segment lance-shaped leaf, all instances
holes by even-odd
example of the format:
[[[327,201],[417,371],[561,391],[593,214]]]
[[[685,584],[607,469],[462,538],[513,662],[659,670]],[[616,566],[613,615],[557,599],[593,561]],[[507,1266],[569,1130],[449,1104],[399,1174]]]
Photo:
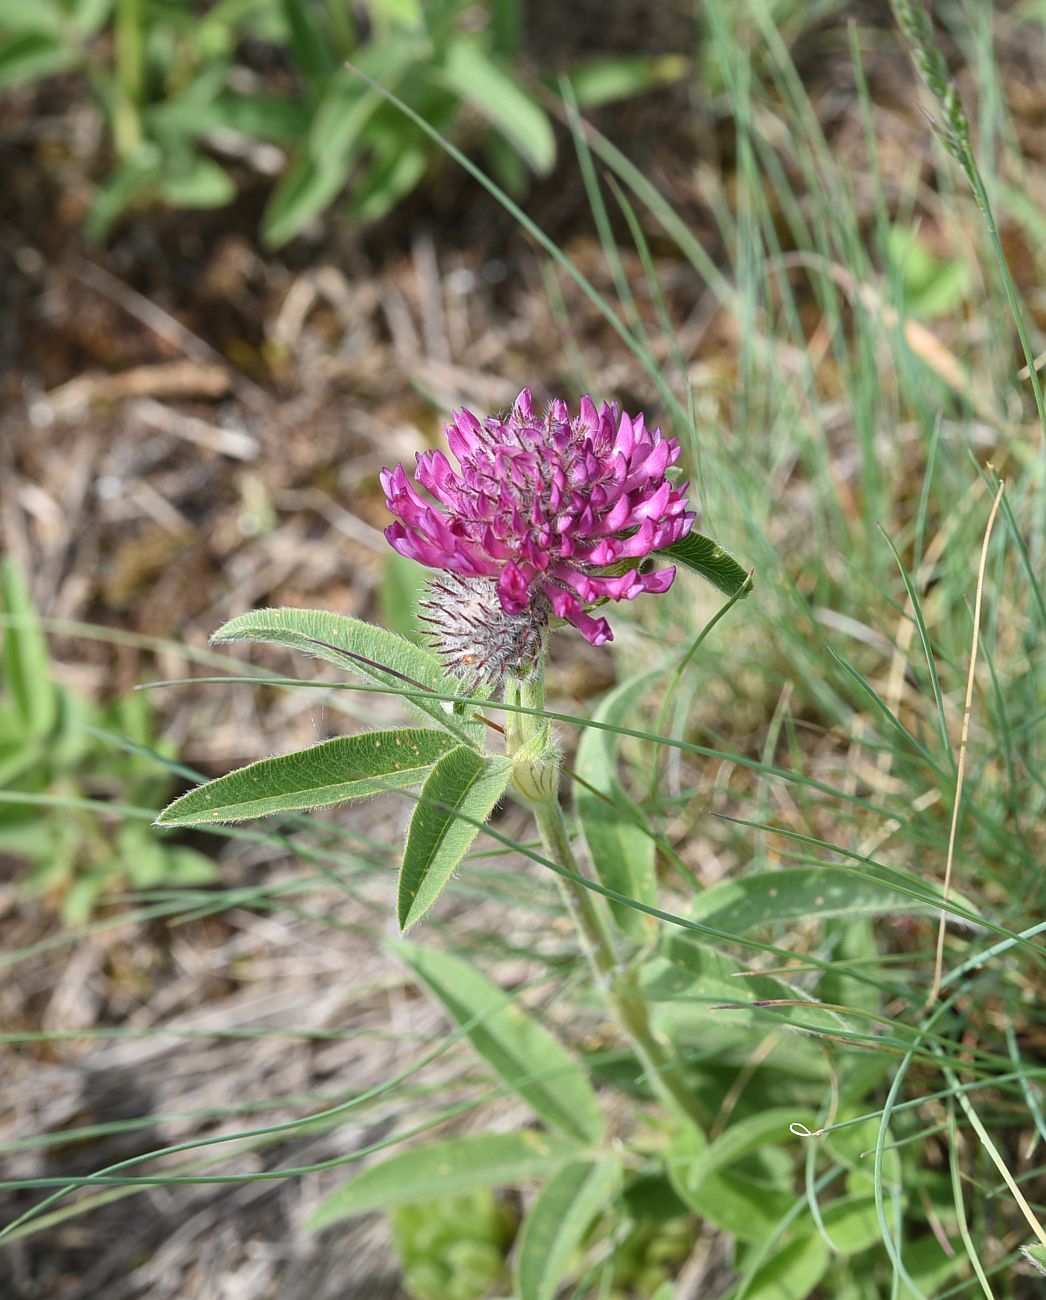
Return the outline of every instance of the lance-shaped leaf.
[[[392,946],[437,998],[455,1022],[463,1027],[474,1047],[502,1079],[528,1103],[545,1122],[582,1141],[597,1145],[603,1139],[603,1119],[597,1097],[585,1073],[557,1038],[506,996],[503,990],[458,957],[411,943],[399,942]]]
[[[455,93],[502,132],[535,171],[544,174],[551,170],[555,160],[556,144],[551,124],[545,111],[508,68],[499,64],[486,53],[478,41],[458,38],[450,45],[441,70],[442,76]]]
[[[453,738],[440,731],[420,728],[375,732],[332,739],[300,751],[256,762],[186,793],[166,808],[157,819],[157,824],[182,826],[237,821],[277,813],[312,809],[420,784],[436,762],[456,744]]]
[[[210,639],[217,643],[245,640],[287,645],[348,670],[369,681],[399,690],[421,689],[443,694],[464,695],[466,690],[458,680],[449,678],[435,655],[395,633],[355,619],[324,611],[285,608],[254,611],[241,615],[222,626]],[[482,748],[483,725],[472,719],[470,708],[441,701],[415,698],[405,701],[410,708],[433,720],[473,748]]]
[[[485,758],[469,747],[457,746],[435,765],[424,785],[410,823],[398,889],[398,915],[401,932],[410,928],[431,908],[506,789],[511,771],[511,761],[501,755]]]
[[[756,1174],[738,1169],[722,1170],[693,1184],[688,1177],[691,1164],[709,1148],[708,1139],[693,1126],[685,1126],[674,1138],[667,1162],[668,1177],[676,1193],[690,1209],[745,1242],[763,1242],[777,1230],[781,1219],[790,1212],[796,1200],[793,1188],[775,1184],[781,1180],[768,1179],[768,1169]]]
[[[752,588],[752,581],[747,571],[711,538],[692,531],[687,536],[655,553],[655,558],[671,560],[697,573],[726,595],[732,597],[740,593],[747,595]]]
[[[306,1224],[314,1231],[340,1219],[397,1205],[460,1194],[491,1187],[513,1186],[536,1177],[546,1177],[568,1162],[577,1160],[581,1152],[576,1145],[558,1137],[531,1130],[516,1133],[468,1135],[397,1153],[378,1165],[370,1167],[326,1197]]]
[[[538,1196],[523,1226],[517,1257],[516,1268],[520,1300],[553,1300],[570,1264],[572,1256],[588,1227],[599,1212],[605,1208],[618,1189],[621,1179],[621,1166],[617,1158],[607,1157],[596,1161],[580,1161],[566,1166],[555,1175]]]
[[[654,840],[644,827],[644,817],[623,789],[617,777],[618,736],[612,731],[587,727],[579,745],[575,768],[577,775],[587,784],[578,783],[575,789],[575,806],[592,865],[601,882],[614,891],[653,907],[657,900]],[[633,717],[637,698],[652,678],[653,673],[624,682],[605,697],[594,714],[594,721],[618,726]],[[637,939],[649,938],[653,930],[654,919],[621,903],[611,902],[612,914],[624,931]]]
[[[871,864],[882,880],[864,878],[839,866],[793,867],[717,883],[694,899],[689,915],[704,924],[739,935],[759,925],[789,922],[797,918],[890,914],[937,909],[946,901],[939,886],[902,871]],[[977,911],[971,902],[954,892],[950,895],[951,903]]]

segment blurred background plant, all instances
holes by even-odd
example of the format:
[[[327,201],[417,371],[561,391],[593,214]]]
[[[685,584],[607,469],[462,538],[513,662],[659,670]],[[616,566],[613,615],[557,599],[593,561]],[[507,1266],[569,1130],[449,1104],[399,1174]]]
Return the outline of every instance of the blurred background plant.
[[[486,1190],[467,1195],[399,1206],[390,1211],[392,1240],[404,1267],[404,1285],[413,1300],[480,1300],[506,1279],[506,1256],[518,1226],[518,1215],[508,1203]]]
[[[99,899],[127,888],[147,889],[207,884],[214,879],[214,860],[195,849],[157,839],[150,826],[152,811],[171,792],[173,777],[162,760],[173,758],[172,747],[154,737],[148,698],[134,693],[99,706],[54,681],[46,640],[22,574],[7,560],[0,567],[0,854],[14,858],[24,872],[19,885],[31,896],[44,896],[70,926],[86,923]]]
[[[508,191],[520,194],[530,173],[546,175],[555,163],[556,141],[541,95],[518,73],[522,0],[367,0],[354,6],[325,0],[222,0],[204,9],[190,0],[9,0],[0,9],[0,88],[75,69],[90,85],[108,127],[108,166],[85,222],[89,235],[102,240],[121,214],[157,203],[187,209],[225,206],[237,195],[234,159],[250,158],[279,177],[261,219],[261,235],[270,248],[284,245],[346,192],[347,211],[363,222],[377,221],[408,195],[445,156],[432,140],[370,85],[370,79],[395,92],[432,126],[466,148],[478,145],[485,164]],[[686,57],[596,59],[577,70],[578,96],[586,106],[624,98],[681,77],[690,65]]]

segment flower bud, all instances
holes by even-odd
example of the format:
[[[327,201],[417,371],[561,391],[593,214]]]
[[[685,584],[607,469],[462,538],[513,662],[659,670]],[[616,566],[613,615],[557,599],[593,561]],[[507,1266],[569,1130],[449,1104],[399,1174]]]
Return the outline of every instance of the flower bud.
[[[419,618],[426,626],[426,637],[447,668],[465,681],[472,690],[482,682],[498,685],[508,675],[525,679],[532,673],[544,651],[549,612],[548,602],[542,599],[533,602],[518,614],[507,613],[499,599],[496,582],[486,578],[464,578],[454,573],[431,580],[424,599],[419,602]]]

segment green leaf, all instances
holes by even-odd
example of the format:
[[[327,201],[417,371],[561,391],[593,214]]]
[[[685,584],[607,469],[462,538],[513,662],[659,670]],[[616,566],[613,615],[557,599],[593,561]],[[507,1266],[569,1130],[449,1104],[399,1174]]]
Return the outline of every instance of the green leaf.
[[[353,185],[349,198],[349,211],[363,222],[376,222],[389,213],[422,179],[428,166],[428,154],[423,145],[404,135],[397,145],[381,150],[369,165],[359,181]]]
[[[440,693],[462,695],[466,693],[460,681],[448,678],[436,656],[390,631],[334,613],[294,609],[270,609],[246,613],[221,626],[211,639],[217,643],[245,640],[279,644],[296,648],[373,682],[401,689],[418,688]],[[427,719],[433,719],[461,741],[479,749],[484,727],[458,711],[467,707],[436,700],[406,700],[407,705]]]
[[[692,531],[684,538],[654,553],[656,558],[669,559],[697,573],[726,595],[733,598],[740,591],[745,595],[749,594],[753,585],[749,574],[724,550],[710,538]]]
[[[311,120],[307,108],[298,100],[287,96],[265,95],[241,95],[228,94],[219,97],[215,102],[214,107],[222,125],[260,139],[275,141],[297,141],[305,135]]]
[[[457,1025],[463,1026],[476,1051],[508,1085],[522,1097],[543,1120],[574,1138],[594,1145],[603,1141],[604,1127],[599,1101],[585,1073],[560,1042],[513,1001],[508,1001],[500,988],[458,957],[401,940],[392,946],[440,1002]]]
[[[613,1156],[598,1160],[573,1163],[561,1169],[541,1191],[523,1225],[516,1260],[516,1273],[520,1300],[554,1300],[560,1283],[569,1269],[572,1256],[592,1221],[616,1195],[621,1183],[621,1164]]]
[[[442,758],[433,769],[422,790],[410,824],[398,888],[398,916],[401,932],[412,928],[433,905],[503,794],[511,773],[511,761],[503,756],[484,758],[468,746],[458,746]]]
[[[809,1300],[827,1269],[829,1261],[828,1249],[818,1235],[810,1234],[785,1244],[761,1265],[743,1292],[744,1300]]]
[[[109,18],[113,5],[113,0],[75,0],[72,9],[73,22],[80,36],[85,38],[97,34]]]
[[[279,248],[295,236],[312,220],[329,206],[347,181],[348,160],[339,160],[335,166],[328,160],[316,161],[309,152],[302,151],[290,164],[271,194],[262,217],[261,234],[266,245],[271,249]]]
[[[196,825],[233,821],[336,804],[418,784],[437,761],[455,744],[444,732],[426,729],[401,729],[335,738],[300,751],[256,762],[192,790],[170,804],[157,818],[157,825]]]
[[[48,646],[28,587],[21,573],[11,560],[5,560],[0,568],[0,607],[10,621],[4,634],[2,664],[4,680],[19,718],[29,736],[42,737],[51,733],[57,719],[58,707],[58,691],[50,679]]]
[[[306,1223],[311,1232],[351,1216],[432,1198],[453,1196],[483,1188],[513,1186],[533,1178],[546,1177],[582,1154],[575,1144],[532,1130],[514,1133],[469,1135],[407,1150],[365,1170],[326,1198]]]
[[[794,1107],[758,1111],[753,1115],[733,1123],[685,1167],[685,1176],[689,1185],[695,1188],[702,1182],[736,1163],[753,1152],[762,1150],[776,1141],[796,1147],[798,1140],[791,1134],[789,1126],[795,1117]]]
[[[0,9],[0,31],[20,35],[28,33],[59,36],[65,23],[65,19],[61,9],[55,0],[5,0]]]
[[[424,8],[422,0],[370,0],[375,20],[387,27],[397,25],[421,29],[424,25]]]
[[[419,599],[431,572],[415,561],[396,552],[389,552],[378,593],[379,603],[384,625],[399,635],[414,643],[421,643],[420,625],[417,620],[417,608]]]
[[[799,917],[819,917],[894,914],[932,909],[931,898],[943,897],[933,882],[917,879],[890,868],[882,868],[884,882],[863,879],[840,867],[793,867],[722,882],[712,886],[694,900],[690,910],[691,919],[734,934],[742,934],[759,925],[787,922]],[[895,873],[905,892],[901,893],[885,882]],[[970,908],[970,904],[953,892],[951,901]],[[929,901],[923,902],[910,898],[914,888]]]
[[[767,1024],[755,1007],[748,1011],[748,1005],[761,1001],[801,998],[805,995],[788,982],[773,975],[753,974],[724,954],[683,934],[666,934],[659,946],[659,956],[645,963],[640,974],[641,993],[649,1002],[664,1005],[669,1014],[658,1013],[664,1031],[671,1037],[685,1032],[687,1024],[700,1036],[711,1030],[712,1021],[747,1038],[759,1023]],[[818,1006],[780,1007],[773,1011],[775,1023],[786,1025],[794,1023],[831,1033],[845,1027],[845,1022],[837,1013]],[[712,1011],[713,1007],[724,1005],[730,1010]]]
[[[894,225],[887,232],[886,253],[890,268],[901,281],[905,307],[912,316],[928,319],[956,311],[969,289],[972,281],[972,270],[967,260],[959,257],[944,259],[934,256],[915,229]]]
[[[149,148],[119,164],[98,188],[91,203],[85,222],[85,231],[91,240],[100,241],[104,239],[114,223],[128,207],[154,193],[154,184],[161,168],[162,160],[154,149]]]
[[[344,177],[348,163],[359,148],[362,134],[382,102],[378,94],[348,70],[343,70],[331,80],[313,118],[309,135],[309,154],[317,166],[336,169]]]
[[[386,105],[382,95],[359,76],[355,68],[342,68],[330,79],[310,126],[308,144],[310,156],[318,167],[332,168],[344,175],[350,161],[358,155],[363,144],[370,148],[375,114]],[[384,87],[393,88],[420,61],[416,41],[399,34],[395,34],[362,50],[357,60],[358,71]]]
[[[61,72],[73,65],[77,58],[75,48],[55,37],[43,32],[27,32],[0,46],[0,88],[8,87]]]
[[[874,1194],[844,1196],[821,1207],[821,1216],[824,1227],[833,1245],[838,1252],[845,1255],[856,1254],[881,1241],[881,1231],[877,1215]]]
[[[550,171],[555,161],[555,140],[548,117],[536,101],[508,70],[491,58],[476,40],[458,39],[448,48],[442,72],[444,80],[454,92],[506,136],[539,175]]]
[[[690,1167],[708,1148],[708,1141],[693,1125],[679,1131],[673,1140],[666,1168],[672,1186],[687,1207],[743,1241],[759,1243],[774,1232],[780,1221],[794,1206],[796,1198],[793,1192],[753,1173],[734,1169],[722,1170],[694,1183],[689,1176]]]
[[[330,34],[316,18],[322,7],[295,0],[281,0],[281,11],[288,31],[290,47],[299,68],[306,80],[314,85],[320,83],[338,67],[337,53],[330,39]]]
[[[186,165],[168,173],[162,173],[157,180],[157,195],[171,205],[187,208],[204,209],[224,206],[235,198],[236,190],[233,180],[221,166],[209,158],[197,156],[188,159]]]
[[[569,77],[579,108],[590,109],[640,94],[657,87],[678,81],[692,71],[693,62],[678,53],[652,57],[634,56],[610,57],[589,61],[571,70]]]
[[[300,232],[312,220],[322,213],[346,185],[351,171],[365,143],[375,112],[384,104],[380,95],[361,81],[350,69],[341,69],[327,81],[322,98],[311,119],[305,146],[280,180],[270,198],[262,220],[262,235],[269,247],[279,247]],[[403,41],[391,40],[360,59],[361,68],[384,85],[396,83],[409,65],[410,49]]]
[[[578,746],[576,772],[595,792],[579,782],[575,789],[575,807],[592,865],[602,885],[652,907],[657,901],[654,840],[644,829],[644,819],[636,804],[629,798],[617,778],[619,737],[613,732],[587,727]],[[637,699],[650,683],[650,674],[620,684],[601,701],[592,720],[614,726],[624,724],[633,718]],[[653,918],[622,904],[611,901],[610,907],[617,923],[631,936],[640,940],[651,937],[655,924]]]

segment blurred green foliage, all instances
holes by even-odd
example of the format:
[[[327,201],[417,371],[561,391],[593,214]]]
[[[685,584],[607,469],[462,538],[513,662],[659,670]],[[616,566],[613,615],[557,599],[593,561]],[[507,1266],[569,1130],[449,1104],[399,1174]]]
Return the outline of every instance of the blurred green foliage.
[[[21,573],[8,561],[0,572],[0,630],[3,652],[0,661],[0,852],[31,864],[23,885],[30,894],[53,897],[67,923],[85,922],[101,895],[128,882],[137,888],[205,883],[214,876],[211,860],[192,849],[163,842],[151,831],[152,814],[170,793],[171,773],[153,754],[171,759],[170,747],[154,739],[146,696],[135,694],[100,708],[52,680],[47,644]],[[107,741],[106,731],[121,737],[120,749]]]
[[[404,1267],[404,1285],[414,1300],[482,1300],[506,1273],[506,1256],[517,1226],[517,1215],[507,1203],[498,1199],[489,1191],[480,1191],[473,1194],[395,1207],[390,1213],[393,1240]]]
[[[914,318],[931,319],[957,312],[974,281],[973,267],[963,257],[937,258],[919,237],[917,230],[894,224],[887,231],[886,252],[889,269],[898,282],[906,309]]]
[[[221,0],[206,8],[189,0],[5,0],[0,7],[0,89],[62,72],[77,72],[85,78],[106,119],[112,162],[87,215],[88,234],[102,240],[123,212],[156,203],[188,208],[221,207],[236,198],[236,175],[214,157],[265,159],[265,169],[280,173],[260,222],[263,239],[272,248],[287,243],[347,190],[348,211],[365,223],[385,216],[442,159],[442,152],[376,86],[392,91],[437,130],[467,147],[482,146],[485,164],[504,188],[518,193],[530,174],[546,174],[555,162],[556,146],[550,116],[518,72],[522,0],[271,0]],[[686,73],[685,58],[605,59],[578,68],[578,99],[585,105],[633,95]]]

